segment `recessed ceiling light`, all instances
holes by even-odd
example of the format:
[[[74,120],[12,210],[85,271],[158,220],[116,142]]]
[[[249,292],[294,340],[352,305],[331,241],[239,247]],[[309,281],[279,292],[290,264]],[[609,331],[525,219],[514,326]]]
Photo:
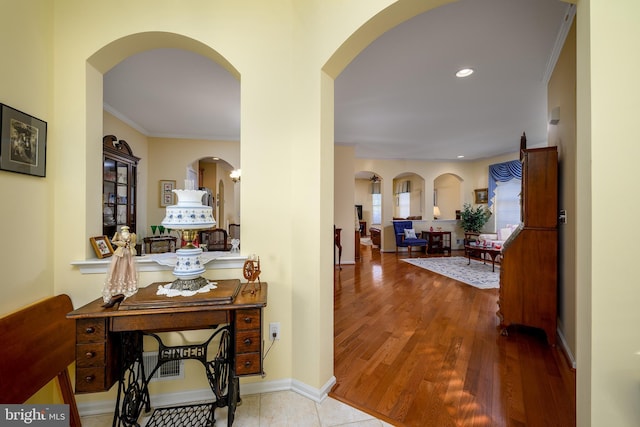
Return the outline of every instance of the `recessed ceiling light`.
[[[212,157],[212,160],[216,161],[221,160],[217,157]]]
[[[460,159],[466,157],[463,155],[459,155],[456,157]]]
[[[463,68],[456,72],[456,76],[461,78],[469,76],[474,73],[474,70],[470,68]]]

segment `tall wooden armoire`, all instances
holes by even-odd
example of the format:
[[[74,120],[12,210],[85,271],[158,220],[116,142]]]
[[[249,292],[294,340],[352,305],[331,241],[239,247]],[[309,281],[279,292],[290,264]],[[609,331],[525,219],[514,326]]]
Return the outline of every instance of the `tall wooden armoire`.
[[[507,334],[507,328],[511,325],[522,325],[541,329],[545,332],[549,344],[556,345],[557,308],[558,230],[558,156],[556,146],[536,149],[524,149],[521,153],[522,168],[521,225],[504,244],[501,263],[498,313],[503,333]]]

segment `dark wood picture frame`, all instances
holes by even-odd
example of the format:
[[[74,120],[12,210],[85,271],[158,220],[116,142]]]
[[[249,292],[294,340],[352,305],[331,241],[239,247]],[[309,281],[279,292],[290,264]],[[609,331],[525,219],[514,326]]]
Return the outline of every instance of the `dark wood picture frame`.
[[[32,116],[4,104],[0,104],[0,170],[4,170],[41,177],[46,177],[46,153],[47,123]]]
[[[475,204],[487,204],[488,202],[488,188],[485,188],[481,189],[476,189],[474,190],[475,198]]]
[[[114,252],[114,250],[107,236],[97,236],[95,237],[91,237],[90,240],[92,246],[95,252],[97,257],[100,259],[112,256]]]
[[[173,191],[176,187],[176,180],[160,180],[160,192],[159,207],[163,208],[174,204],[174,199],[175,195],[174,195]]]

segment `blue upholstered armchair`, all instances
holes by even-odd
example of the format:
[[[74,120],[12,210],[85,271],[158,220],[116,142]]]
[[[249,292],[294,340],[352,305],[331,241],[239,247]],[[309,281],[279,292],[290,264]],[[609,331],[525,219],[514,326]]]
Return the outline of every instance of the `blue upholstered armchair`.
[[[396,243],[396,255],[398,252],[398,247],[408,247],[409,257],[411,256],[412,247],[427,247],[427,240],[425,239],[418,238],[416,234],[415,237],[407,237],[405,230],[414,230],[414,235],[416,230],[413,227],[412,221],[394,221],[393,224],[395,233]]]

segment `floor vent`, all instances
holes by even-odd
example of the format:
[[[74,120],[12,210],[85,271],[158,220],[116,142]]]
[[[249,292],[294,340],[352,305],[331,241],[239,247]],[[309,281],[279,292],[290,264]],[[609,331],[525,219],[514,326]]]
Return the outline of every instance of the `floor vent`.
[[[173,360],[163,364],[154,374],[150,381],[179,379],[184,378],[184,360]],[[143,359],[145,374],[149,374],[156,364],[158,359],[158,351],[152,352],[143,352]]]

